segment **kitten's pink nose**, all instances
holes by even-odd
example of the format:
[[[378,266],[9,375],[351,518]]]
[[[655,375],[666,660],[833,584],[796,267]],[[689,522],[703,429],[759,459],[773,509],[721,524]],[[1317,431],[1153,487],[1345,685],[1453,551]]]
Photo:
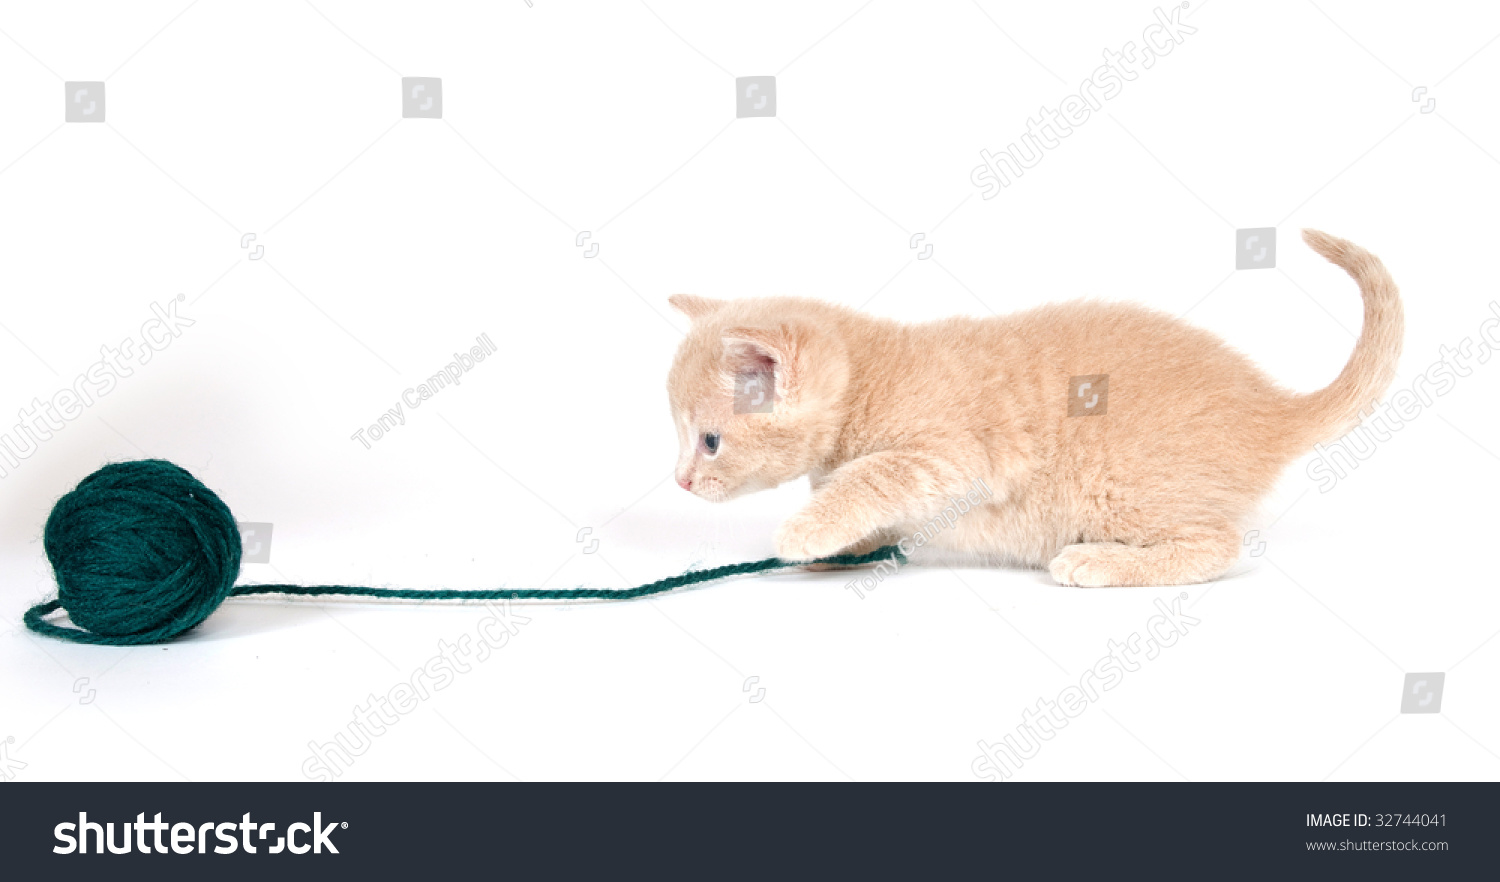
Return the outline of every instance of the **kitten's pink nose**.
[[[684,490],[691,491],[693,482],[691,478],[677,477],[676,480],[679,486]]]

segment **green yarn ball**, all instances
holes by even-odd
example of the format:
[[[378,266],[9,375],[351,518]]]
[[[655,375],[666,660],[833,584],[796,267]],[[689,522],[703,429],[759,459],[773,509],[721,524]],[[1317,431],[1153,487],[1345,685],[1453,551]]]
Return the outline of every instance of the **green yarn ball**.
[[[574,588],[546,589],[407,589],[341,585],[252,584],[235,588],[242,555],[240,532],[226,504],[184,469],[161,459],[109,464],[89,476],[57,502],[44,527],[44,546],[58,585],[58,598],[33,605],[22,617],[27,627],[36,633],[78,643],[124,646],[163,642],[196,627],[232,595],[266,594],[309,597],[330,596],[433,600],[629,600],[730,577],[798,567],[810,563],[773,558],[694,571],[626,589]],[[898,566],[908,563],[905,554],[894,544],[863,554],[842,554],[809,562],[836,566],[862,566],[878,562]],[[46,619],[61,608],[77,627],[64,627]]]
[[[76,625],[103,639],[89,641],[116,645],[160,642],[196,627],[229,596],[240,569],[241,537],[229,509],[213,492],[182,468],[164,460],[142,460],[105,465],[57,502],[45,525],[44,547],[58,584],[58,599],[39,611],[43,615],[61,606]]]

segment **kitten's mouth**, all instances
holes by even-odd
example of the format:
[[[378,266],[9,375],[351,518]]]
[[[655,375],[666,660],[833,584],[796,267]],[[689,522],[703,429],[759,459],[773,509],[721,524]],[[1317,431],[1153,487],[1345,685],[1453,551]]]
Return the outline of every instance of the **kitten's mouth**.
[[[707,501],[716,503],[726,501],[731,497],[722,481],[716,478],[703,478],[694,482],[691,492],[695,495]]]

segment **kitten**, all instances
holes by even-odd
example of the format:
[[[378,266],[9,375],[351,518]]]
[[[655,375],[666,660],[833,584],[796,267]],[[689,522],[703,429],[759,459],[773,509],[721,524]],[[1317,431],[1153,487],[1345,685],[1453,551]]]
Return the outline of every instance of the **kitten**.
[[[813,300],[777,298],[726,301],[676,294],[669,301],[693,322],[669,372],[668,391],[680,442],[677,483],[704,499],[719,502],[808,475],[814,492],[806,506],[781,524],[774,536],[778,556],[791,561],[868,551],[913,533],[981,482],[991,495],[931,538],[931,545],[1047,568],[1059,583],[1085,587],[1189,584],[1215,579],[1238,561],[1242,522],[1290,461],[1353,428],[1393,380],[1403,337],[1403,312],[1395,283],[1377,257],[1350,242],[1308,229],[1306,244],[1355,278],[1364,299],[1363,331],[1348,362],[1330,386],[1307,395],[1286,391],[1214,335],[1138,305],[1073,301],[997,318],[954,318],[912,326]],[[1098,414],[1086,409],[1075,378],[1108,374],[1105,405]],[[745,406],[759,377],[774,385],[769,412]]]

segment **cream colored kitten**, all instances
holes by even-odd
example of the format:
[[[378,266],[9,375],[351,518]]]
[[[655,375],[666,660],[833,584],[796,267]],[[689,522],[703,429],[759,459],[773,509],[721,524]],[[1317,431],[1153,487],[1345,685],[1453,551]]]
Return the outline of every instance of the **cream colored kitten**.
[[[678,294],[669,301],[693,320],[668,377],[669,396],[681,443],[677,482],[703,499],[721,501],[808,475],[814,491],[811,501],[774,534],[778,556],[792,561],[869,550],[916,531],[980,480],[994,495],[933,537],[933,545],[1047,567],[1059,583],[1081,586],[1175,585],[1212,580],[1236,562],[1241,548],[1241,524],[1286,465],[1315,445],[1344,434],[1390,385],[1401,349],[1404,319],[1396,285],[1378,259],[1355,244],[1315,231],[1303,231],[1307,244],[1356,279],[1364,299],[1364,328],[1347,365],[1329,387],[1306,395],[1288,392],[1212,334],[1137,305],[1069,301],[999,318],[956,318],[911,326],[811,300],[780,298],[722,301]],[[756,389],[756,377],[775,387],[769,412],[744,412],[768,390]],[[1091,397],[1104,387],[1103,407]]]

